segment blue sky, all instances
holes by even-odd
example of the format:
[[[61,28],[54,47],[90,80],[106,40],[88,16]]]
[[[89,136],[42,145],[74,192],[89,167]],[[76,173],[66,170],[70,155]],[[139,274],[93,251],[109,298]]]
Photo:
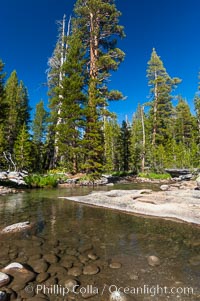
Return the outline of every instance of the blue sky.
[[[155,47],[158,54],[163,61],[168,73],[173,77],[177,76],[181,78],[182,82],[176,92],[186,98],[193,111],[193,98],[198,86],[198,73],[200,70],[200,0],[194,0],[116,0],[117,7],[122,12],[121,23],[125,28],[126,38],[119,42],[119,46],[126,54],[125,60],[121,65],[118,71],[112,75],[110,85],[113,88],[120,90],[127,96],[127,100],[111,104],[111,110],[117,112],[120,122],[127,114],[130,119],[137,106],[138,102],[142,103],[146,102],[149,91],[146,76],[147,63],[151,54],[152,48]],[[61,20],[64,13],[69,17],[72,11],[75,0],[2,0],[0,15],[0,57],[5,64],[5,70],[9,76],[9,73],[16,68],[19,79],[23,80],[29,91],[30,105],[34,108],[35,104],[42,98],[47,105],[47,90],[45,86],[46,78],[45,70],[47,69],[47,62],[52,53],[56,42],[57,32],[56,20]]]

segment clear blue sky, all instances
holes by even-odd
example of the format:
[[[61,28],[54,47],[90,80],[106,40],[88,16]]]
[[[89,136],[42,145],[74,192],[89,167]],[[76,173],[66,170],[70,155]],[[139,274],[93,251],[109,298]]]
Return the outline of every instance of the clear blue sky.
[[[172,77],[176,76],[180,77],[183,81],[177,90],[177,94],[181,94],[193,108],[192,101],[198,85],[198,73],[200,70],[200,0],[194,0],[116,0],[117,8],[122,12],[121,24],[125,26],[126,38],[118,43],[126,54],[126,59],[121,65],[119,69],[111,78],[111,87],[121,90],[127,97],[126,101],[111,104],[111,110],[116,112],[119,116],[120,122],[127,115],[131,117],[136,108],[138,102],[142,103],[146,101],[149,92],[149,88],[147,84],[146,73],[147,63],[151,54],[152,48],[155,47],[158,54],[161,57],[168,72]],[[0,14],[0,57],[6,65],[5,70],[8,74],[16,68],[19,79],[22,79],[28,88],[30,100],[30,105],[34,108],[35,104],[42,98],[47,105],[46,87],[44,86],[46,79],[47,60],[51,55],[56,42],[57,32],[56,20],[61,20],[64,13],[69,16],[76,0],[2,0]]]

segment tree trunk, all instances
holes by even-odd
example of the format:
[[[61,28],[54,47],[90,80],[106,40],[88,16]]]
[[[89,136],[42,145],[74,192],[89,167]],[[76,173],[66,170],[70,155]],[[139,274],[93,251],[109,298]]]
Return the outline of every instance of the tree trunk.
[[[141,167],[141,171],[144,172],[145,168],[145,154],[146,140],[145,131],[144,116],[144,108],[142,105],[141,110],[141,114],[142,130],[143,135],[142,144],[142,156]]]
[[[158,90],[157,77],[157,73],[155,70],[155,83],[154,94],[155,98],[153,106],[153,130],[152,141],[152,145],[154,145],[155,147],[156,142],[157,126],[157,114],[158,98]]]

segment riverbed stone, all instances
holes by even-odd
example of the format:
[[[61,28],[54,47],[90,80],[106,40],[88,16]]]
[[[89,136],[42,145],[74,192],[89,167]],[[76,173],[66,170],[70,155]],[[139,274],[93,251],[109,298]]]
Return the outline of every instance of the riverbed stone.
[[[29,261],[30,264],[33,269],[36,273],[42,273],[46,272],[49,266],[47,262],[43,259],[39,259],[41,260],[31,261]]]
[[[43,257],[47,262],[51,264],[59,262],[58,261],[58,257],[56,255],[52,254],[45,254]]]
[[[68,290],[69,289],[70,292],[72,292],[78,288],[78,282],[74,279],[67,279],[64,283],[64,288],[65,286]]]
[[[129,276],[130,280],[134,280],[137,281],[139,278],[139,276],[135,274],[132,274],[132,272]]]
[[[7,300],[7,296],[6,292],[2,291],[0,291],[0,301],[6,301]]]
[[[196,255],[196,256],[191,257],[189,260],[190,265],[195,266],[200,266],[200,255]]]
[[[12,276],[13,278],[14,276],[14,280],[20,283],[26,283],[36,278],[36,274],[30,270],[26,268],[21,264],[17,262],[14,262],[10,264],[9,265],[2,269],[2,272]]]
[[[4,234],[9,233],[13,233],[21,231],[28,229],[29,229],[33,226],[32,225],[29,221],[24,221],[26,222],[22,222],[10,225],[2,229],[0,233]]]
[[[49,280],[50,274],[46,272],[42,273],[38,274],[38,275],[36,279],[37,282],[40,283],[41,283],[47,280],[48,278]]]
[[[161,262],[160,261],[160,260],[157,256],[153,255],[149,256],[148,256],[147,260],[149,265],[153,267],[158,266],[159,266]]]
[[[127,301],[127,299],[126,295],[121,292],[115,291],[111,293],[109,297],[109,301]]]
[[[67,275],[67,269],[62,266],[61,266],[58,264],[53,264],[49,267],[48,272],[49,274],[50,272],[51,276],[59,275],[59,277],[63,277]]]
[[[86,275],[93,275],[97,274],[100,270],[98,266],[94,264],[88,264],[90,265],[86,265],[83,269],[83,274]]]
[[[166,191],[169,190],[170,186],[165,184],[164,184],[160,186],[160,188],[162,191]]]
[[[76,277],[81,275],[82,273],[82,268],[78,267],[73,267],[68,270],[68,275],[75,276]]]
[[[82,255],[82,253],[79,257],[80,262],[84,264],[88,262],[89,260],[89,259],[86,255]]]
[[[122,264],[119,262],[111,262],[109,265],[109,267],[113,269],[117,269],[121,268]]]
[[[87,255],[89,259],[93,260],[94,261],[98,259],[98,257],[95,253],[91,252],[90,251]]]
[[[0,272],[0,287],[1,287],[8,284],[10,282],[10,278],[7,274]]]
[[[78,250],[80,253],[84,253],[85,252],[93,249],[93,245],[89,243],[88,244],[84,244],[84,245],[79,247]]]

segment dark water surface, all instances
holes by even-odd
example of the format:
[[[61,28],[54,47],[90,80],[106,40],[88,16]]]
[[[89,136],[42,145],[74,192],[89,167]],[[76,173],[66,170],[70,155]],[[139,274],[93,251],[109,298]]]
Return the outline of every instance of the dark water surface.
[[[34,234],[29,232],[16,235],[0,237],[0,268],[13,261],[29,264],[32,254],[56,254],[61,262],[63,256],[67,254],[79,257],[87,253],[82,254],[79,248],[92,243],[94,253],[99,257],[94,263],[100,267],[100,272],[94,276],[82,275],[76,278],[82,286],[92,285],[99,289],[99,294],[87,300],[108,300],[109,290],[119,287],[129,289],[128,300],[200,300],[200,227],[158,219],[140,217],[103,209],[80,205],[64,199],[59,199],[58,196],[85,195],[93,189],[87,188],[75,188],[43,190],[34,190],[19,194],[0,197],[0,228],[14,223],[28,220],[35,223]],[[151,254],[160,258],[160,265],[155,267],[149,266],[147,259]],[[134,189],[133,185],[123,185],[101,188],[99,189]],[[111,269],[109,265],[111,261],[119,262],[123,265],[118,269]],[[47,300],[68,300],[63,297],[49,296]],[[73,294],[70,300],[83,300],[82,296]],[[8,248],[8,257],[1,256],[2,251]],[[186,287],[192,287],[194,292],[184,292]],[[10,254],[14,252],[18,254],[12,260]],[[81,266],[77,259],[73,266]],[[58,277],[57,282],[59,285],[63,280]],[[105,292],[101,295],[105,284]],[[141,188],[151,188],[146,186]],[[138,292],[133,292],[138,288]]]

